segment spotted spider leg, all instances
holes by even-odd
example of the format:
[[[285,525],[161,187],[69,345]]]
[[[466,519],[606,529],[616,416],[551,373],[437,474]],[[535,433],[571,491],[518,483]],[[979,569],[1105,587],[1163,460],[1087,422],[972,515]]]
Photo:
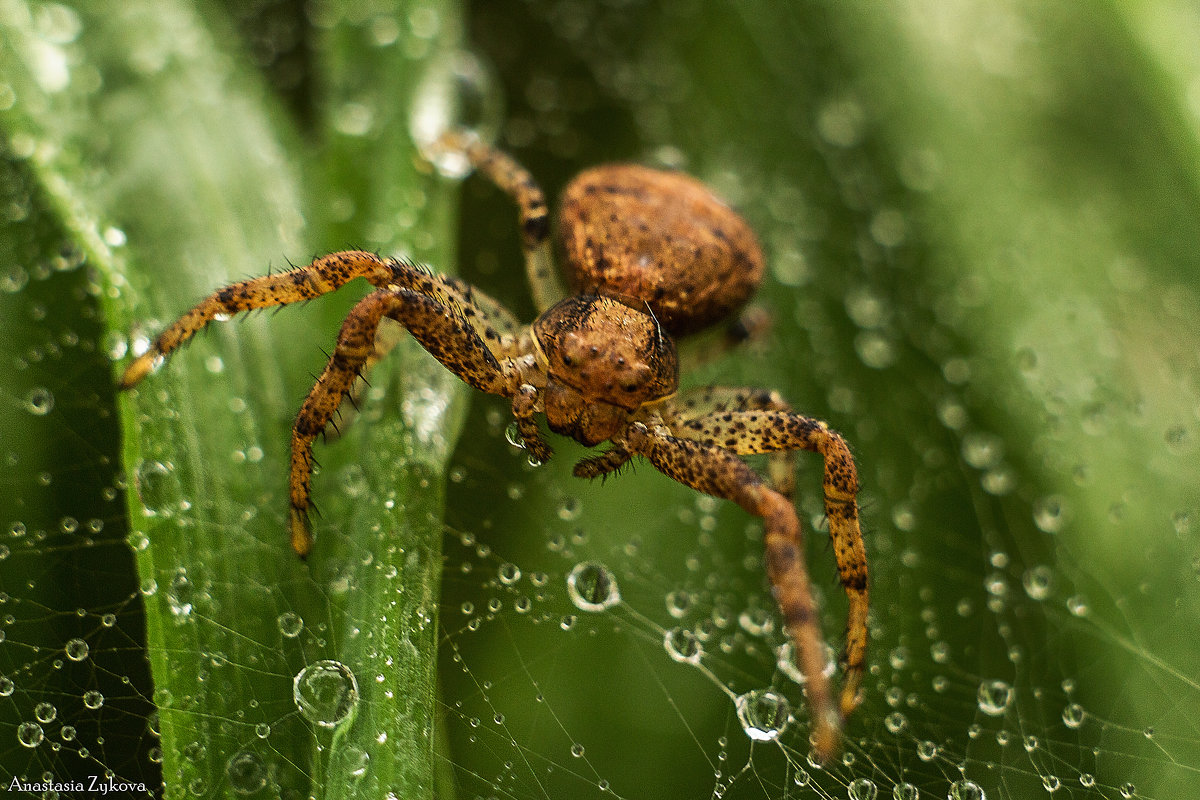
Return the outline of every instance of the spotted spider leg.
[[[553,256],[549,235],[550,231],[549,216],[544,193],[530,172],[504,152],[483,142],[471,133],[459,130],[451,130],[441,136],[433,146],[434,152],[451,152],[463,155],[479,173],[511,197],[518,207],[520,228],[528,278],[532,294],[539,313],[543,312],[567,295],[559,279]]]
[[[327,255],[313,261],[310,265],[231,284],[211,294],[162,331],[148,351],[129,364],[120,381],[120,388],[127,389],[137,384],[171,354],[211,322],[228,318],[239,312],[282,305],[310,299],[334,291],[355,278],[363,277],[376,286],[386,286],[392,278],[392,270],[388,263],[373,254],[360,251],[345,251]]]
[[[516,398],[524,387],[516,360],[530,344],[511,315],[492,299],[457,279],[429,274],[406,263],[393,263],[393,282],[358,302],[343,322],[333,354],[302,405],[293,428],[289,485],[291,506],[290,531],[292,548],[303,557],[311,550],[312,536],[308,515],[311,505],[312,442],[322,433],[363,370],[377,354],[375,340],[381,320],[389,318],[399,323],[439,362],[474,389]]]
[[[764,543],[768,576],[795,650],[797,662],[806,679],[806,692],[813,716],[813,736],[816,753],[825,760],[837,749],[842,719],[857,708],[866,659],[868,594],[866,558],[858,518],[856,497],[859,485],[854,461],[843,439],[823,422],[780,410],[720,411],[694,420],[700,425],[687,428],[688,437],[672,435],[634,422],[625,437],[625,449],[646,456],[663,473],[700,491],[733,500],[751,513],[764,518]],[[823,639],[803,555],[800,523],[790,500],[769,486],[736,455],[797,450],[809,450],[823,454],[825,509],[841,582],[850,600],[843,660],[845,677],[836,709],[824,671],[825,660]]]
[[[409,329],[422,345],[466,382],[482,390],[512,396],[516,393],[513,359],[529,348],[528,334],[500,304],[456,278],[433,275],[409,263],[388,259],[362,251],[345,251],[324,256],[301,268],[235,283],[214,292],[165,329],[149,350],[127,366],[120,388],[130,388],[209,323],[243,311],[308,300],[337,289],[360,276],[379,288],[354,307],[344,322],[333,354],[302,406],[293,429],[289,485],[292,510],[290,528],[292,546],[302,557],[310,551],[312,539],[307,517],[311,502],[312,441],[322,432],[363,369],[381,356],[374,342],[380,321],[387,316]]]
[[[707,386],[685,391],[665,404],[662,412],[665,424],[679,437],[697,439],[707,444],[722,445],[705,435],[703,417],[730,412],[761,410],[791,411],[790,407],[776,391],[739,387]],[[768,457],[768,474],[773,488],[788,499],[792,498],[795,490],[795,455],[790,449],[771,453]]]
[[[705,386],[687,390],[674,397],[645,407],[653,413],[639,415],[651,428],[661,423],[681,438],[703,439],[701,424],[695,418],[728,411],[771,410],[790,411],[791,409],[778,393],[773,391],[738,387]],[[634,454],[615,445],[599,455],[583,459],[574,467],[574,476],[582,478],[605,477],[623,467]],[[789,499],[793,496],[795,487],[794,468],[794,452],[780,451],[768,455],[768,473],[773,489]]]

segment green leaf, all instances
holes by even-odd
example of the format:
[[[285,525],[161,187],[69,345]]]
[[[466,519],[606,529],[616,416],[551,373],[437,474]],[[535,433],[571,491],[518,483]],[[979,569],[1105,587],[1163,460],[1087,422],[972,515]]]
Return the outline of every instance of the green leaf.
[[[434,631],[440,561],[440,469],[452,440],[459,404],[436,362],[399,354],[375,375],[375,386],[390,390],[368,400],[361,413],[379,422],[354,426],[344,440],[322,451],[320,543],[307,565],[290,554],[285,526],[287,451],[292,416],[347,307],[344,300],[221,325],[120,401],[131,531],[143,597],[163,774],[168,796],[289,791],[318,796],[429,796],[433,791]],[[27,181],[38,214],[53,217],[88,260],[109,332],[95,336],[113,356],[145,346],[145,338],[222,284],[314,253],[329,236],[305,222],[309,215],[324,223],[331,199],[340,209],[338,236],[355,234],[355,244],[451,263],[446,235],[448,195],[420,172],[406,125],[417,84],[445,70],[431,56],[450,50],[459,30],[450,3],[424,7],[426,29],[414,32],[403,12],[364,16],[334,3],[319,8],[326,36],[317,66],[333,92],[313,152],[237,53],[221,44],[227,25],[210,7],[158,2],[121,4],[8,4],[4,10],[5,133],[13,169]],[[356,125],[343,125],[350,62],[356,80],[378,90],[355,95]],[[26,250],[30,231],[18,226],[5,239]],[[375,166],[372,172],[338,166],[350,157]],[[401,388],[422,399],[395,410],[383,408],[406,397]]]

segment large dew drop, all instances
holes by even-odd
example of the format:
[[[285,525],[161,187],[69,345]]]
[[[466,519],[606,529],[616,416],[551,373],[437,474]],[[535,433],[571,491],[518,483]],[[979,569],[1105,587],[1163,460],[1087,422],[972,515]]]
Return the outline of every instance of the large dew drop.
[[[255,752],[243,750],[234,754],[226,764],[226,773],[230,786],[236,795],[249,795],[257,793],[265,787],[268,779],[266,766],[263,761]]]
[[[664,635],[664,648],[669,656],[675,661],[694,665],[699,664],[703,656],[703,647],[693,632],[682,627],[675,627],[666,631]]]
[[[615,576],[606,566],[597,562],[582,562],[573,568],[567,578],[568,591],[572,602],[581,610],[596,613],[604,611],[620,602],[620,592]]]
[[[986,800],[986,795],[982,787],[970,780],[959,780],[951,785],[947,796],[949,800]]]
[[[1006,682],[998,680],[991,680],[981,683],[977,693],[978,707],[986,714],[993,716],[1000,716],[1004,714],[1012,698],[1012,689]]]
[[[790,717],[790,706],[786,698],[769,690],[752,690],[734,698],[737,716],[747,736],[754,741],[771,741],[776,739],[786,730]]]
[[[334,728],[348,718],[355,709],[359,700],[357,681],[353,673],[346,665],[334,660],[320,660],[306,667],[295,676],[293,683],[293,700],[303,716],[322,728]]]

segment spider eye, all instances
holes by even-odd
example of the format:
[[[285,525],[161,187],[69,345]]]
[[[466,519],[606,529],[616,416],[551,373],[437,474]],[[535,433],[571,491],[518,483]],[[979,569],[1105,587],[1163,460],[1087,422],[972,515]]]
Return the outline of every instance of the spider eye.
[[[562,363],[566,366],[573,366],[574,360],[569,354],[563,353],[561,359],[562,357]]]

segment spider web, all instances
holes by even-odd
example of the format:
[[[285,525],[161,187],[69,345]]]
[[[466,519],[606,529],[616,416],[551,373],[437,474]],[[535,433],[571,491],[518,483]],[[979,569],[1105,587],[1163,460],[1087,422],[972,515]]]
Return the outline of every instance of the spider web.
[[[1179,797],[1194,785],[1200,754],[1200,669],[1187,635],[1197,620],[1194,355],[1171,373],[1180,400],[1167,405],[1156,373],[1079,389],[1064,349],[1103,359],[1138,358],[1138,345],[1113,334],[1085,292],[1044,306],[1010,364],[967,348],[980,277],[921,291],[906,279],[926,255],[896,195],[878,189],[866,110],[852,91],[824,95],[813,114],[831,187],[768,172],[734,148],[689,166],[746,209],[772,251],[773,275],[763,299],[777,319],[771,341],[689,375],[689,381],[780,387],[798,409],[828,417],[854,445],[862,470],[873,597],[871,668],[841,758],[827,767],[809,762],[803,690],[778,657],[783,644],[762,570],[759,526],[737,508],[689,493],[641,464],[602,485],[569,477],[580,448],[556,438],[557,459],[535,470],[504,440],[505,403],[477,397],[448,471],[439,625],[441,793],[467,797],[826,797],[830,798]],[[167,593],[176,619],[218,642],[232,612],[212,602],[231,588],[191,573],[136,580],[129,551],[146,545],[127,526],[109,367],[130,343],[102,334],[94,299],[104,288],[71,242],[47,220],[42,254],[10,252],[0,270],[3,369],[0,536],[0,780],[107,780],[158,787],[160,707],[186,702],[153,691],[144,657],[142,599]],[[336,613],[350,586],[335,572],[318,576],[319,596],[309,608],[290,605],[294,584],[250,586],[269,635],[202,653],[208,681],[251,672],[289,691],[213,711],[211,731],[193,747],[223,749],[227,770],[218,780],[171,787],[171,796],[288,796],[295,773],[312,775],[317,767],[286,762],[287,739],[327,735],[292,699],[296,651],[315,652],[345,620]],[[582,68],[561,52],[582,36],[581,8],[562,4],[534,18],[561,46],[529,60],[531,74],[517,74],[511,130],[557,131]],[[829,638],[835,642],[844,606],[821,530],[818,463],[801,457],[798,499]],[[1146,314],[1145,293],[1168,320],[1194,320],[1194,293],[1185,285],[1146,294],[1154,273],[1126,262],[1108,268],[1103,281],[1127,315]],[[623,98],[644,86],[617,68],[679,81],[658,90],[695,93],[674,55],[657,51],[646,62],[589,54],[606,90]],[[365,473],[337,456],[351,444],[333,443],[317,489],[353,503],[377,499]],[[285,442],[251,442],[221,468],[284,473]],[[485,285],[518,256],[484,240],[463,258],[472,279]],[[354,792],[377,795],[370,754],[330,743]],[[34,213],[26,178],[11,169],[0,182],[8,221]],[[395,387],[380,385],[365,408],[366,423],[399,412]],[[466,216],[497,221],[496,240],[510,231],[511,210],[469,199]],[[232,522],[213,533],[235,551],[258,557],[254,543]],[[183,353],[221,373],[222,340]],[[554,138],[559,154],[604,151],[602,143]],[[848,222],[813,222],[817,208],[848,208]],[[629,32],[612,16],[591,24],[614,39]],[[930,177],[920,152],[911,157],[909,184]],[[653,140],[655,115],[628,124]],[[1137,473],[1111,459],[1136,450]],[[1018,384],[997,402],[998,375]],[[680,153],[660,149],[646,156],[669,161]],[[364,541],[353,552],[361,561],[374,555]]]

